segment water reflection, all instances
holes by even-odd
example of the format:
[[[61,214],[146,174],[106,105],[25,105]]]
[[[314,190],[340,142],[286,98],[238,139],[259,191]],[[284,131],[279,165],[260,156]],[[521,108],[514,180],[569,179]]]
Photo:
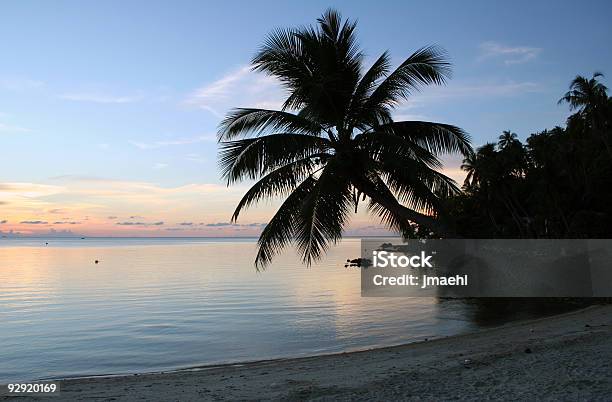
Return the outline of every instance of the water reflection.
[[[359,254],[360,240],[349,239],[332,249],[323,263],[306,269],[292,251],[282,255],[264,272],[256,272],[253,266],[255,243],[251,240],[88,239],[51,241],[49,246],[37,246],[30,240],[5,241],[0,247],[0,314],[3,328],[0,334],[0,381],[172,369],[197,365],[336,352],[395,344],[468,331],[479,325],[473,318],[478,306],[455,301],[440,302],[426,298],[361,298],[359,270],[342,267],[346,258]]]

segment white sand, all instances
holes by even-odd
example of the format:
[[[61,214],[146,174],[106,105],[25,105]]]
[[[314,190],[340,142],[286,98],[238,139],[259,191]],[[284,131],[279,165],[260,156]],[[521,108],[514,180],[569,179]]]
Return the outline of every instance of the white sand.
[[[553,317],[511,324],[466,335],[445,338],[402,346],[336,355],[252,363],[239,366],[220,366],[192,371],[113,377],[65,380],[62,385],[61,400],[146,400],[150,401],[239,400],[428,400],[612,400],[612,305],[594,307]]]

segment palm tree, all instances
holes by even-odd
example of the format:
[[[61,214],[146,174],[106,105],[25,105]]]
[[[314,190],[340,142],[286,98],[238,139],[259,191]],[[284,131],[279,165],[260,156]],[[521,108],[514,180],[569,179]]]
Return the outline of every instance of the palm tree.
[[[525,167],[525,151],[523,146],[519,140],[517,134],[510,131],[506,130],[497,138],[499,139],[498,143],[500,163],[503,167],[502,171],[504,175],[512,175],[520,177],[524,173]]]
[[[293,29],[278,29],[271,33],[252,61],[253,69],[277,78],[289,94],[280,110],[245,108],[231,110],[220,124],[218,136],[220,143],[220,162],[223,176],[229,185],[244,179],[259,179],[244,196],[237,206],[232,219],[237,220],[242,210],[261,200],[277,196],[287,197],[259,237],[256,267],[264,266],[287,244],[295,242],[306,265],[319,258],[330,244],[340,239],[352,209],[367,197],[369,211],[380,217],[387,226],[403,234],[413,231],[410,221],[441,235],[453,235],[442,213],[440,199],[458,193],[458,188],[451,179],[437,171],[442,165],[438,155],[445,153],[471,154],[470,137],[459,128],[451,125],[422,121],[392,121],[392,110],[404,99],[423,85],[444,83],[450,74],[450,65],[443,51],[435,46],[420,48],[392,72],[389,53],[383,53],[367,71],[363,71],[363,54],[357,45],[355,34],[356,23],[342,18],[336,11],[328,10],[318,21],[318,26]]]
[[[579,75],[574,78],[570,84],[570,89],[558,102],[558,104],[567,103],[570,105],[570,110],[576,110],[587,115],[591,115],[598,109],[603,106],[608,102],[607,91],[607,87],[597,80],[604,75],[601,72],[595,72],[590,80]]]
[[[478,148],[476,152],[469,155],[464,158],[463,163],[460,168],[467,173],[464,183],[465,188],[474,190],[484,184],[488,183],[491,174],[495,175],[495,170],[493,165],[497,158],[497,153],[495,144],[491,143],[488,143]]]
[[[608,108],[609,102],[607,94],[607,87],[600,82],[597,78],[603,78],[603,74],[599,72],[595,72],[590,80],[578,74],[570,84],[570,89],[557,103],[568,103],[571,110],[577,110],[579,115],[585,119],[591,127],[596,136],[600,137],[607,151],[608,155],[612,158],[612,148],[609,142],[609,134],[605,132],[605,113]]]
[[[463,159],[463,163],[459,168],[467,173],[463,185],[465,189],[475,188],[478,184],[480,179],[478,165],[479,161],[476,152]]]
[[[518,141],[518,139],[517,134],[507,130],[506,130],[501,133],[503,134],[499,136],[499,140],[498,145],[500,149],[504,149],[509,148],[515,145]]]

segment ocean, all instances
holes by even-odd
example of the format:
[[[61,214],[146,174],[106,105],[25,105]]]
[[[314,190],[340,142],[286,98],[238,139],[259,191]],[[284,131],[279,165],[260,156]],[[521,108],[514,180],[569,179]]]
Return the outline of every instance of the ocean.
[[[359,257],[360,239],[346,239],[332,249],[320,263],[309,268],[303,265],[293,249],[289,249],[264,271],[257,272],[253,264],[256,248],[256,239],[148,238],[24,239],[0,239],[0,383],[40,379],[161,371],[215,364],[344,352],[405,343],[468,332],[485,324],[475,318],[477,306],[457,300],[442,301],[434,298],[364,298],[360,296],[360,274],[358,268],[344,268],[345,259]]]

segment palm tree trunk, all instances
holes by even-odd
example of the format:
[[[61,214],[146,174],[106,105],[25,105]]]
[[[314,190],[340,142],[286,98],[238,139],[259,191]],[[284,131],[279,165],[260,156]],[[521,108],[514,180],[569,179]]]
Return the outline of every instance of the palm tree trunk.
[[[393,197],[387,197],[382,195],[370,184],[364,182],[354,183],[358,189],[369,197],[374,201],[382,206],[396,216],[418,224],[418,225],[429,229],[444,238],[458,238],[457,234],[447,225],[442,221],[431,216],[420,213],[402,205]]]

